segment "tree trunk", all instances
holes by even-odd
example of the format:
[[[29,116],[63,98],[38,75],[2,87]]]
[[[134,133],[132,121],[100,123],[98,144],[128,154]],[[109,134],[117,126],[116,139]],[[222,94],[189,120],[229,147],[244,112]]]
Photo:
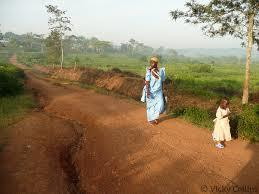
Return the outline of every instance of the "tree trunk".
[[[256,14],[252,13],[248,16],[248,30],[247,35],[248,43],[246,53],[246,63],[245,78],[243,87],[243,91],[242,104],[248,104],[249,96],[249,91],[250,73],[251,57],[251,53],[253,45],[253,37],[254,19],[255,15]]]
[[[76,69],[77,63],[75,61],[74,66],[74,72]]]
[[[61,39],[61,64],[60,65],[62,70],[63,68],[63,53],[64,55],[63,49],[62,36]]]

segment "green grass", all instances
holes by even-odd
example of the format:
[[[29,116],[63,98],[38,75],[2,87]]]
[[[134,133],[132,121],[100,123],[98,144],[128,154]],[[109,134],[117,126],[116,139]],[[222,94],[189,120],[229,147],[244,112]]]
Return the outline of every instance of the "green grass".
[[[251,106],[247,106],[243,107],[243,110],[241,114],[239,116],[238,114],[238,119],[237,130],[239,134],[239,136],[250,140],[252,142],[259,142],[259,105],[253,106],[249,105]]]
[[[123,71],[129,71],[138,74],[143,75],[145,72],[145,66],[147,65],[147,61],[144,61],[140,58],[130,57],[126,55],[118,54],[99,54],[101,55],[95,54],[87,54],[85,55],[70,55],[65,57],[65,67],[69,67],[73,66],[74,62],[76,56],[79,58],[79,67],[91,67],[101,69],[106,71],[114,68],[118,68]]]
[[[17,60],[21,63],[26,65],[30,67],[34,64],[39,64],[46,65],[47,63],[47,58],[44,54],[36,52],[20,52],[18,53],[17,54]]]
[[[0,128],[5,128],[23,118],[24,114],[29,110],[35,106],[35,103],[33,99],[32,95],[28,94],[21,94],[16,96],[2,97],[0,99]]]
[[[230,97],[235,96],[240,96],[242,92],[242,87],[245,69],[244,65],[233,64],[217,65],[191,64],[182,63],[171,61],[167,61],[162,66],[166,66],[166,71],[168,79],[172,79],[175,87],[173,91],[181,93],[190,93],[197,96],[210,98],[213,97],[217,98],[222,96],[226,96]],[[84,67],[92,67],[105,70],[110,70],[114,68],[118,68],[123,71],[127,71],[139,74],[144,77],[145,73],[145,69],[148,63],[139,58],[134,58],[124,55],[103,55],[90,54],[86,55],[79,55],[79,66]],[[259,64],[252,64],[251,69],[251,87],[250,85],[251,92],[259,92]],[[75,56],[71,55],[65,58],[65,66],[70,67],[73,65]]]
[[[240,113],[234,113],[230,118],[231,133],[233,138],[237,138],[238,137],[244,139],[250,140],[251,143],[258,142],[259,142],[259,105],[251,105],[247,106],[244,106],[241,111]],[[200,127],[208,128],[209,130],[213,130],[214,125],[213,120],[215,117],[214,113],[208,110],[203,109],[196,107],[187,107],[185,108],[178,108],[174,110],[171,114],[175,117],[179,117]]]
[[[213,129],[213,124],[212,120],[214,119],[213,115],[210,111],[196,107],[179,107],[175,109],[170,114],[174,116],[175,117],[180,117],[187,121],[188,121],[200,127],[209,128],[209,129]]]
[[[176,92],[186,93],[185,92],[204,97],[205,96],[209,98],[214,97],[226,96],[230,97],[237,96],[241,96],[242,92],[242,86],[244,78],[245,67],[240,65],[227,65],[229,64],[221,65],[213,65],[213,71],[209,72],[198,72],[191,69],[188,67],[192,65],[184,64],[182,65],[172,64],[170,65],[166,65],[167,73],[168,77],[171,78],[174,82]],[[259,65],[252,64],[250,92],[259,92]]]
[[[5,64],[9,63],[9,59],[11,56],[11,54],[10,53],[6,51],[7,52],[1,51],[0,52],[0,64]]]
[[[197,125],[198,126],[207,128],[212,129],[213,125],[212,121],[213,116],[206,110],[195,107],[189,107],[185,109],[183,113],[183,117],[184,119]]]

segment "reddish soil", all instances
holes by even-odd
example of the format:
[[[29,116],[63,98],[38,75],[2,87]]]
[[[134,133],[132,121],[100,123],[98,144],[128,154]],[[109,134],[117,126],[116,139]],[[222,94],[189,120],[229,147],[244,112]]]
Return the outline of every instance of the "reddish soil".
[[[50,73],[52,78],[57,79],[62,79],[74,81],[79,81],[82,74],[82,71],[78,70],[74,71],[73,69],[62,69],[62,71],[59,67],[58,69],[56,68],[57,69],[52,69],[47,73]],[[40,68],[37,69],[42,72]]]
[[[28,80],[26,84],[36,92],[42,103],[42,110],[34,112],[22,121],[10,128],[8,143],[0,153],[0,186],[2,193],[38,193],[146,193],[150,194],[179,193],[238,193],[259,193],[259,144],[252,145],[245,141],[237,140],[228,143],[224,150],[215,150],[209,130],[196,127],[182,120],[163,116],[159,125],[154,127],[146,123],[145,108],[137,103],[127,100],[112,96],[108,96],[68,85],[59,85],[35,76],[33,72],[27,71]],[[224,187],[230,189],[230,192],[223,192]],[[14,58],[13,63],[17,64]],[[219,189],[217,192],[213,189]]]
[[[136,100],[138,100],[141,98],[142,90],[144,85],[144,81],[142,77],[138,75],[129,72],[113,71],[114,70],[109,71],[105,71],[97,69],[89,68],[78,69],[76,72],[72,69],[65,69],[61,70],[56,68],[49,71],[52,78],[64,80],[76,81],[80,81],[82,83],[89,85],[94,85],[100,88],[103,88],[110,91],[113,91],[122,95],[127,96]],[[169,97],[168,108],[171,109],[181,108],[193,106],[211,110],[215,111],[217,107],[215,99],[209,99],[203,100],[196,96],[184,94],[184,95],[180,94],[176,94],[173,89],[173,83],[167,83],[166,87],[167,91],[166,95]],[[45,70],[41,71],[41,68],[38,67],[37,69],[44,73]]]
[[[69,191],[76,191],[75,187],[69,173],[65,173],[70,169],[67,167],[68,159],[68,155],[64,155],[69,152],[70,147],[78,137],[76,132],[81,130],[80,125],[72,123],[68,121],[48,115],[43,112],[34,112],[23,120],[10,128],[8,134],[9,136],[8,143],[0,154],[0,161],[1,165],[0,170],[0,186],[2,194],[29,194],[33,193],[38,194],[56,194],[60,193],[65,194],[72,193]]]
[[[33,65],[33,69],[34,69],[43,73],[47,73],[46,74],[50,73],[50,69],[41,65],[37,64],[35,64]]]

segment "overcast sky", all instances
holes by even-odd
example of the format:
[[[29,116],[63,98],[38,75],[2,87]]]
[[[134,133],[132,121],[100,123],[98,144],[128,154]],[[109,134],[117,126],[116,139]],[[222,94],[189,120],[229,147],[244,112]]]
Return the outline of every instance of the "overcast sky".
[[[173,22],[169,14],[170,10],[184,7],[184,0],[0,0],[0,28],[2,32],[12,31],[19,34],[29,32],[44,34],[48,33],[48,15],[46,11],[45,5],[50,4],[57,5],[61,8],[67,10],[68,14],[71,18],[73,25],[73,29],[72,33],[76,35],[83,35],[87,37],[96,37],[103,40],[107,40],[119,44],[133,38],[148,45],[155,47],[163,46],[173,48],[240,48],[240,41],[229,37],[223,38],[211,39],[203,35],[202,31],[196,26],[185,24],[181,22]]]

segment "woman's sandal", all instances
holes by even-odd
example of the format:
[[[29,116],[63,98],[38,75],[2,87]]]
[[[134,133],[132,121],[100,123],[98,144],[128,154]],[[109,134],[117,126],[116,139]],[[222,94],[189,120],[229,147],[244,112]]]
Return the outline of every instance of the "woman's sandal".
[[[149,124],[153,126],[157,125],[158,123],[154,121],[150,121]]]

